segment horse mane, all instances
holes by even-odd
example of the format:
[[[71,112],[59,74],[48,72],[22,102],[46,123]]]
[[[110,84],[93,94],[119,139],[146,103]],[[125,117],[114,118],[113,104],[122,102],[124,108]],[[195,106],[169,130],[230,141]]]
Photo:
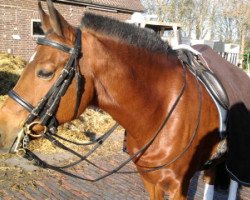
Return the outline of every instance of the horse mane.
[[[92,30],[112,37],[116,37],[123,41],[128,43],[129,44],[136,46],[139,48],[143,48],[153,52],[166,53],[172,50],[171,46],[160,38],[160,36],[148,29],[136,27],[137,26],[126,23],[110,18],[90,13],[85,13],[82,19],[81,23],[81,27],[84,27]]]

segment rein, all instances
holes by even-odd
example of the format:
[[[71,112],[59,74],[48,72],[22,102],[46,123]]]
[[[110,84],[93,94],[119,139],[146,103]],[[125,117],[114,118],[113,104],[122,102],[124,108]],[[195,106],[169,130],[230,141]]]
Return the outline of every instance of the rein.
[[[182,96],[186,87],[186,63],[181,60],[183,70],[182,77],[182,85],[178,94],[170,110],[159,127],[155,132],[149,141],[145,144],[136,152],[111,171],[100,167],[88,160],[88,158],[112,133],[118,126],[118,124],[116,124],[108,131],[94,141],[85,143],[79,143],[71,141],[56,134],[58,125],[55,115],[61,98],[65,93],[75,76],[76,82],[76,99],[74,111],[74,118],[76,117],[82,93],[82,77],[79,71],[78,60],[81,48],[81,30],[77,28],[75,43],[73,48],[67,46],[44,38],[38,38],[37,44],[50,46],[70,54],[70,57],[57,80],[45,95],[39,102],[36,107],[34,107],[26,101],[15,92],[13,90],[8,93],[9,97],[16,101],[20,105],[26,109],[30,113],[27,118],[22,129],[16,138],[9,152],[13,152],[21,154],[24,158],[34,162],[34,164],[40,167],[49,169],[83,180],[93,182],[100,180],[114,173],[138,173],[138,171],[118,171],[121,169],[128,163],[138,156],[142,155],[143,153],[154,141],[168,121]],[[51,165],[42,160],[27,148],[30,140],[30,136],[35,137],[43,137],[47,139],[55,145],[71,153],[79,158],[79,160],[64,166],[57,166]],[[173,159],[168,162],[158,166],[150,167],[138,166],[145,169],[139,171],[142,173],[146,173],[158,170],[171,164],[180,158],[187,150],[191,145],[195,137],[199,124],[201,109],[201,92],[200,90],[197,75],[196,78],[196,86],[198,93],[199,107],[195,126],[189,142],[183,150]],[[106,174],[94,179],[85,178],[64,170],[78,164],[83,161],[85,161],[102,171],[106,172]],[[56,138],[78,145],[88,145],[95,144],[95,146],[83,156],[59,142]],[[43,133],[37,136],[31,133],[32,127],[39,124],[44,127]]]

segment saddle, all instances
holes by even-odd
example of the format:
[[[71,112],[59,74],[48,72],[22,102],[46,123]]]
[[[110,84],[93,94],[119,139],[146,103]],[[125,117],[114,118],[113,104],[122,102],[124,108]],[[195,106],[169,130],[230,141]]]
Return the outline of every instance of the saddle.
[[[185,64],[192,73],[193,74],[197,77],[204,86],[215,104],[219,114],[219,119],[220,123],[219,128],[220,137],[222,140],[226,138],[226,129],[227,113],[229,106],[229,100],[226,92],[222,84],[215,74],[209,67],[206,62],[201,53],[186,45],[180,45],[175,48],[176,52],[177,51],[179,59]]]
[[[222,139],[217,148],[217,153],[210,158],[210,160],[206,162],[205,167],[215,160],[216,160],[216,157],[222,156],[226,151],[226,169],[230,176],[230,178],[245,186],[250,186],[250,175],[249,171],[250,167],[250,156],[249,152],[250,140],[250,79],[245,72],[228,62],[206,45],[196,45],[192,47],[188,47],[189,50],[179,50],[183,59],[188,63],[189,68],[192,73],[197,75],[208,91],[217,107],[220,118],[220,135]]]

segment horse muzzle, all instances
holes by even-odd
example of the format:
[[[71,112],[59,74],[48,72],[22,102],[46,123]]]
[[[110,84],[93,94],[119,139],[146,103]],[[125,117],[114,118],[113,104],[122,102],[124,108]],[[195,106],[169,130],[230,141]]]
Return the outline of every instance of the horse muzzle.
[[[40,126],[40,122],[36,121],[30,124],[26,125],[18,132],[17,136],[14,141],[9,151],[9,153],[17,153],[23,155],[23,153],[25,153],[30,141],[30,137],[33,138],[38,138],[42,137],[43,133],[44,133],[47,131],[47,127],[44,126],[42,129],[43,129],[43,132],[39,134],[34,132],[33,131],[32,129],[36,126]]]

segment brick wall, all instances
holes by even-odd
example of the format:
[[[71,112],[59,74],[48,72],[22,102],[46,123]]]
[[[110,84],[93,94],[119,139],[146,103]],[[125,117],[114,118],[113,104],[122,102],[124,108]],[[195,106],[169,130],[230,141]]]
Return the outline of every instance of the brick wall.
[[[20,56],[27,60],[29,59],[32,54],[34,50],[35,46],[36,37],[31,35],[31,19],[39,19],[39,16],[37,8],[37,0],[0,0],[0,52],[6,52],[11,51],[12,54]],[[120,20],[125,20],[130,18],[130,14],[118,12],[118,13],[102,11],[92,10],[82,6],[77,6],[61,4],[55,4],[55,6],[59,11],[66,19],[69,23],[75,26],[79,25],[83,14],[85,11],[89,11],[97,13],[103,15],[110,16],[116,18]],[[13,35],[20,36],[20,39],[13,39]],[[46,11],[48,9],[43,1],[43,7]]]

